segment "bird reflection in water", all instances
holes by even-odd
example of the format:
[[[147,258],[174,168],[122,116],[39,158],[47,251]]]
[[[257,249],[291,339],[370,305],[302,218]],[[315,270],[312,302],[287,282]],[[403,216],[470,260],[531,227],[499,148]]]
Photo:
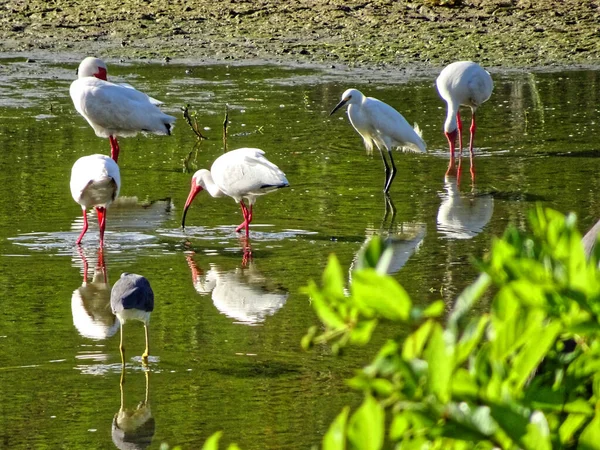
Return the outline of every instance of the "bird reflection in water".
[[[286,303],[289,293],[277,287],[272,287],[268,280],[260,273],[252,261],[247,264],[230,271],[224,271],[215,264],[209,264],[209,269],[206,273],[203,269],[199,268],[193,258],[193,252],[186,254],[186,259],[191,271],[193,284],[197,292],[203,295],[211,294],[214,305],[221,313],[241,324],[250,325],[258,325],[265,321],[267,317],[275,314]]]
[[[440,194],[442,201],[438,211],[437,220],[437,229],[446,239],[471,239],[480,233],[490,220],[493,214],[494,204],[494,200],[492,194],[477,194],[473,183],[469,194],[461,194],[459,187],[459,177],[446,176],[444,186],[445,192]]]
[[[83,278],[83,284],[72,292],[71,306],[74,325],[81,336],[92,339],[101,340],[113,336],[119,328],[119,324],[110,307],[110,291],[102,247],[98,249],[96,265],[91,282],[88,278],[88,261],[82,248],[78,244],[76,261],[80,260],[82,264]]]
[[[385,196],[385,213],[379,229],[373,227],[365,229],[366,239],[354,257],[350,267],[350,282],[354,270],[363,268],[360,263],[364,258],[361,258],[374,236],[380,236],[384,242],[385,247],[392,249],[391,257],[387,263],[386,273],[391,275],[398,272],[408,261],[413,254],[419,249],[422,244],[426,234],[426,225],[423,223],[412,222],[397,224],[395,220],[396,216],[396,209],[390,196]]]
[[[125,450],[131,450],[144,449],[150,446],[155,432],[155,420],[152,415],[151,407],[149,401],[149,371],[144,369],[145,383],[145,395],[143,400],[134,408],[125,408],[125,401],[124,389],[125,379],[125,367],[123,364],[120,380],[120,408],[113,418],[111,433],[113,443],[118,449]]]

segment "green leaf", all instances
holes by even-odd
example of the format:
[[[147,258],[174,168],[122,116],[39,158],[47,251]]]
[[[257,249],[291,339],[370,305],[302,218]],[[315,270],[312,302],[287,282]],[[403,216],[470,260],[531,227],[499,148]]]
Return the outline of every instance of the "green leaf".
[[[222,435],[222,431],[217,431],[208,438],[205,442],[202,448],[202,450],[218,450],[219,446],[219,442]]]
[[[463,290],[456,301],[448,319],[447,333],[449,333],[449,337],[454,341],[456,341],[458,337],[458,333],[460,322],[463,318],[469,314],[475,304],[487,289],[491,283],[491,279],[489,275],[485,273],[479,275],[476,281]]]
[[[367,395],[363,403],[351,417],[348,428],[348,437],[353,449],[362,450],[377,450],[383,447],[384,438],[385,418],[384,411],[380,404],[371,396]]]
[[[408,360],[421,357],[423,349],[431,332],[433,326],[435,322],[431,320],[427,320],[415,331],[405,338],[402,348],[402,355],[403,359]]]
[[[530,339],[513,360],[510,378],[515,384],[516,389],[521,389],[532,373],[553,345],[561,331],[563,325],[559,322],[555,321],[544,326],[531,335]]]
[[[565,445],[569,445],[573,442],[574,436],[585,423],[589,416],[582,414],[573,413],[568,415],[564,422],[560,425],[559,432],[559,436],[561,444]]]
[[[429,389],[436,395],[440,402],[444,403],[448,402],[450,398],[452,370],[454,363],[453,359],[454,355],[452,348],[448,348],[445,343],[442,329],[440,324],[434,323],[425,354],[429,369],[428,374]]]
[[[354,273],[351,287],[352,297],[363,313],[367,315],[370,311],[374,311],[378,316],[391,320],[400,321],[406,321],[409,316],[411,308],[411,301],[405,290],[390,276],[378,274],[374,269],[366,269]]]
[[[323,450],[346,450],[346,427],[350,407],[345,407],[330,426],[323,439]]]
[[[486,325],[488,324],[489,318],[487,314],[485,314],[478,318],[471,319],[461,336],[456,346],[455,357],[455,366],[461,365],[472,353],[483,337]]]
[[[310,295],[312,305],[320,320],[328,327],[335,330],[343,328],[346,326],[344,321],[334,310],[326,300],[324,295],[319,291],[315,284],[311,282],[307,289]]]
[[[466,431],[478,433],[477,435],[469,434],[469,441],[477,438],[481,439],[492,436],[498,430],[498,425],[492,417],[488,406],[481,406],[471,405],[466,402],[459,403],[451,403],[447,405],[444,412],[446,417],[465,428],[460,430],[450,426],[444,433],[446,436],[451,430],[453,437],[460,438],[462,433]]]
[[[372,334],[376,327],[379,322],[375,319],[370,320],[362,320],[356,323],[350,334],[350,342],[354,344],[361,345],[365,345],[370,341]]]
[[[426,308],[422,312],[422,316],[428,318],[435,318],[440,316],[444,314],[446,306],[446,304],[443,300],[439,300],[432,303]]]
[[[552,448],[548,423],[544,415],[541,411],[535,411],[530,417],[530,422],[527,426],[526,433],[522,441],[526,449],[537,450],[551,450]]]
[[[409,428],[409,422],[405,412],[401,411],[400,413],[395,414],[392,420],[390,427],[389,436],[392,441],[396,441],[402,439],[406,432]]]
[[[593,419],[583,430],[579,438],[578,443],[578,449],[600,449],[600,413],[597,407],[596,414]]]
[[[333,253],[329,257],[328,263],[323,274],[323,290],[326,296],[339,297],[344,297],[344,286],[345,280],[342,268],[337,258]]]

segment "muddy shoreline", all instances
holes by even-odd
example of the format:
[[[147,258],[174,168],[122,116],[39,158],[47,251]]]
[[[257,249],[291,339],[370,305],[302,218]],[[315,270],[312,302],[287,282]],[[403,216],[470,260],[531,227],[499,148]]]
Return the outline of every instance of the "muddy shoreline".
[[[465,1],[459,6],[435,6],[442,0],[394,1],[325,0],[285,2],[278,0],[226,0],[221,2],[128,0],[120,2],[64,1],[53,2],[17,0],[5,4],[0,11],[0,53],[9,56],[78,61],[83,56],[93,54],[109,59],[183,62],[192,64],[213,63],[270,63],[311,65],[333,69],[345,67],[373,70],[433,71],[454,60],[471,59],[491,68],[521,70],[535,68],[600,67],[600,1],[549,0],[539,1],[476,0]]]

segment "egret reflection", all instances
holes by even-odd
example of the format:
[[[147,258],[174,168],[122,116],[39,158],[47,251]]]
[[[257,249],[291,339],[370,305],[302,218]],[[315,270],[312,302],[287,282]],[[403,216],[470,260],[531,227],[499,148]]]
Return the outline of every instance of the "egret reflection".
[[[188,254],[186,258],[191,271],[193,284],[197,292],[203,295],[211,295],[213,303],[220,312],[238,323],[248,325],[258,325],[265,321],[267,317],[273,315],[284,306],[287,300],[289,293],[277,287],[273,287],[266,277],[261,274],[251,260],[247,264],[229,271],[222,270],[218,265],[211,263],[206,271],[198,267],[192,256]]]
[[[125,408],[124,384],[125,378],[125,367],[123,365],[120,380],[120,408],[113,418],[111,431],[112,441],[117,448],[123,450],[140,450],[149,447],[152,441],[156,428],[149,401],[149,371],[144,370],[145,380],[145,395],[143,400],[134,408]]]
[[[489,194],[483,195],[476,194],[473,187],[470,193],[466,194],[461,194],[458,184],[458,178],[452,177],[446,177],[444,185],[445,192],[440,194],[442,201],[437,214],[437,228],[439,233],[444,237],[448,239],[471,239],[480,233],[490,220],[493,214],[494,204],[493,196]]]
[[[73,291],[71,302],[73,324],[81,336],[92,339],[101,340],[111,337],[116,333],[119,327],[119,323],[112,311],[110,305],[110,289],[102,249],[98,249],[97,260],[91,281],[88,278],[88,263],[87,258],[81,247],[77,246],[77,256],[74,261],[82,263],[83,281],[82,285]]]

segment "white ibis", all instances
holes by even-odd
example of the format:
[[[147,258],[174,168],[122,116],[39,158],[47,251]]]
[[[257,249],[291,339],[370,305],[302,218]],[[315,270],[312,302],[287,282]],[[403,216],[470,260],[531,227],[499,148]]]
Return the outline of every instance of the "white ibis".
[[[122,273],[120,278],[114,285],[111,291],[111,308],[113,312],[118,318],[121,325],[120,342],[120,348],[123,365],[124,363],[123,326],[127,320],[138,320],[144,323],[146,345],[144,354],[142,356],[142,360],[146,365],[149,353],[149,342],[148,327],[150,315],[154,308],[154,294],[149,282],[146,278],[140,275],[128,273]]]
[[[87,209],[93,206],[96,210],[100,231],[100,246],[104,246],[104,237],[106,208],[117,198],[120,188],[120,172],[117,163],[108,156],[97,154],[79,158],[72,167],[70,186],[72,198],[82,206],[84,223],[83,229],[75,244],[80,243],[88,228]]]
[[[210,171],[203,169],[196,172],[192,178],[191,189],[184,207],[181,227],[185,227],[185,220],[188,209],[196,195],[204,189],[213,197],[229,196],[240,204],[244,220],[236,229],[236,233],[245,228],[247,239],[249,234],[249,226],[253,217],[253,206],[257,197],[290,185],[284,173],[264,156],[265,152],[256,148],[240,148],[226,153],[217,158],[212,165]],[[248,206],[244,203],[245,198],[248,202]]]
[[[471,107],[472,119],[470,129],[470,141],[469,145],[471,173],[474,177],[473,145],[476,128],[475,114],[478,107],[490,98],[493,90],[493,82],[489,73],[478,64],[468,61],[459,61],[446,66],[437,78],[436,83],[439,94],[447,104],[447,115],[444,127],[444,131],[449,144],[450,152],[450,161],[446,175],[456,175],[454,156],[456,137],[459,136],[459,172],[461,167],[462,153],[462,125],[459,110],[461,105]]]
[[[372,97],[366,97],[359,91],[355,89],[348,89],[342,95],[342,99],[331,112],[330,116],[343,106],[348,104],[348,115],[351,123],[355,129],[362,137],[367,151],[371,155],[375,143],[381,154],[385,169],[384,193],[388,193],[397,170],[393,158],[392,149],[400,147],[404,150],[416,152],[426,152],[426,145],[422,138],[422,132],[416,123],[413,129],[400,113],[392,107],[381,101]],[[388,152],[391,165],[391,170],[383,152],[384,147]]]
[[[76,109],[90,124],[98,137],[108,137],[111,145],[111,157],[117,162],[119,154],[119,147],[116,136],[134,136],[140,132],[148,132],[163,135],[170,135],[176,118],[162,112],[158,106],[162,103],[128,85],[123,85],[107,82],[107,69],[105,63],[99,58],[87,57],[80,64],[78,70],[78,79],[73,82],[70,87],[70,94]]]

